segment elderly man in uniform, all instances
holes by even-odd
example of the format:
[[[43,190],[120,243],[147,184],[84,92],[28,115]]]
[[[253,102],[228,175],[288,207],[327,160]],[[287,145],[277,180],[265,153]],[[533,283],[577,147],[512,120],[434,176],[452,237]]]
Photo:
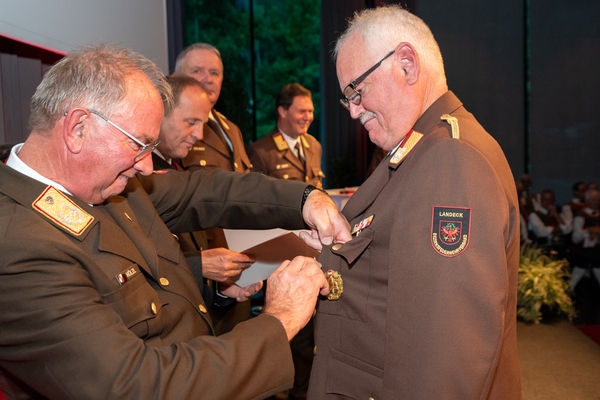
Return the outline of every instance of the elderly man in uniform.
[[[270,278],[264,313],[220,337],[215,337],[201,292],[172,232],[187,232],[220,224],[232,228],[311,227],[312,233],[302,235],[312,246],[351,239],[346,222],[328,196],[306,184],[274,180],[260,175],[217,171],[210,174],[181,172],[154,174],[150,153],[156,147],[163,111],[162,98],[171,96],[162,72],[151,62],[133,51],[100,45],[71,53],[47,72],[32,99],[30,123],[32,131],[25,143],[14,147],[5,163],[0,163],[0,282],[0,385],[7,398],[100,399],[245,399],[265,397],[293,384],[293,365],[288,342],[312,316],[318,293],[327,294],[328,286],[316,260],[300,257],[280,265]]]
[[[311,91],[296,83],[292,83],[285,86],[276,97],[275,107],[278,115],[277,126],[268,135],[248,146],[248,154],[255,170],[277,178],[305,181],[321,188],[324,175],[321,168],[321,159],[322,149],[320,143],[307,132],[314,118],[314,108]]]
[[[337,75],[343,95],[341,102],[367,129],[371,140],[389,153],[342,209],[350,224],[353,241],[323,248],[320,260],[329,269],[328,276],[337,286],[336,301],[319,301],[315,325],[316,354],[310,380],[309,399],[349,398],[360,399],[520,399],[521,395],[516,336],[516,308],[519,255],[519,206],[512,174],[501,148],[447,88],[441,53],[432,33],[422,20],[397,5],[361,11],[355,15],[337,42],[335,51]]]

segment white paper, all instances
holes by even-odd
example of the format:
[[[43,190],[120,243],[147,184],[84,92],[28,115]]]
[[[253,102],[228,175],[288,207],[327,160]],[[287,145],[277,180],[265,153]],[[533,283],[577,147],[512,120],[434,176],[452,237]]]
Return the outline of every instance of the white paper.
[[[250,267],[243,272],[236,284],[242,287],[267,279],[276,268],[285,260],[290,260],[299,255],[316,258],[319,256],[319,252],[305,244],[298,236],[300,231],[289,231],[281,229],[261,230],[231,230],[225,229],[224,231],[229,248],[234,251],[246,254],[251,254],[256,258],[256,262]]]

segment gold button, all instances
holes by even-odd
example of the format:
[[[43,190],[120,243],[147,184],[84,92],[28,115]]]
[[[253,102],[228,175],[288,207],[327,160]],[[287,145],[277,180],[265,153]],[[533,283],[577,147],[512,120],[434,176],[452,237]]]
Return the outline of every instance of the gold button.
[[[313,355],[316,356],[317,354],[317,346],[315,345],[313,349]]]
[[[308,182],[309,182],[309,177],[307,176],[305,176],[305,181]]]
[[[159,280],[160,284],[163,286],[168,286],[169,284],[169,280],[167,278],[161,277]]]
[[[177,235],[176,234],[172,234],[174,238],[178,241],[179,241],[179,239]]]
[[[368,397],[370,398],[367,400],[376,400],[372,397]]]
[[[124,213],[125,217],[130,221],[132,222],[132,218],[126,213]]]
[[[207,313],[207,309],[206,308],[203,304],[199,304],[198,307],[201,313],[205,314]]]
[[[151,304],[151,310],[154,315],[158,314],[157,313],[157,308],[155,303],[153,301]]]
[[[234,166],[237,170],[238,166],[238,163],[236,162],[234,162]]]
[[[289,177],[289,175],[288,174],[284,174],[283,177],[283,179],[288,179]]]
[[[200,166],[206,166],[207,164],[206,160],[200,160],[200,163],[199,161]]]
[[[332,250],[337,251],[340,249],[341,249],[342,245],[341,243],[337,243],[332,246]]]

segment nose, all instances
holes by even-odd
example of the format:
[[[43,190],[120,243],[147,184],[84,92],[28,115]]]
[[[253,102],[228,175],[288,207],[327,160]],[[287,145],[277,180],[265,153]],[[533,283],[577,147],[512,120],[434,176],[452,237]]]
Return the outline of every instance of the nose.
[[[195,127],[191,136],[191,138],[195,141],[193,142],[204,139],[203,138],[203,128],[204,124],[202,123],[200,124],[199,124]]]
[[[144,157],[135,163],[133,167],[136,171],[140,172],[143,175],[148,175],[152,174],[153,169],[153,165],[152,158],[151,154],[149,154]]]
[[[351,102],[349,104],[349,111],[352,119],[357,119],[366,111],[363,107],[361,102],[357,105]]]

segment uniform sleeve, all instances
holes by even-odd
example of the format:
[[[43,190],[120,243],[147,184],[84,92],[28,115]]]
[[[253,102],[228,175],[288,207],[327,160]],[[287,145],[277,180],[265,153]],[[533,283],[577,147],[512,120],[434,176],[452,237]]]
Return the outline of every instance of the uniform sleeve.
[[[241,173],[218,170],[209,173],[199,172],[192,173],[184,172],[170,172],[169,174],[140,177],[144,190],[148,193],[160,216],[172,232],[177,233],[208,229],[216,226],[231,229],[270,229],[274,228],[291,229],[304,229],[305,225],[301,213],[301,202],[306,183],[278,180],[256,172]]]
[[[389,245],[390,255],[386,332],[386,369],[384,378],[385,398],[438,399],[486,399],[496,369],[502,359],[503,340],[516,333],[505,322],[506,315],[515,315],[516,281],[518,264],[519,216],[512,176],[501,176],[484,155],[465,142],[448,138],[429,145],[425,151],[414,150],[417,161],[404,166],[403,196],[409,200],[397,209]],[[463,250],[446,252],[436,250],[432,235],[438,228],[434,223],[434,211],[458,209],[470,210],[470,220],[462,219],[462,234],[468,243]]]

